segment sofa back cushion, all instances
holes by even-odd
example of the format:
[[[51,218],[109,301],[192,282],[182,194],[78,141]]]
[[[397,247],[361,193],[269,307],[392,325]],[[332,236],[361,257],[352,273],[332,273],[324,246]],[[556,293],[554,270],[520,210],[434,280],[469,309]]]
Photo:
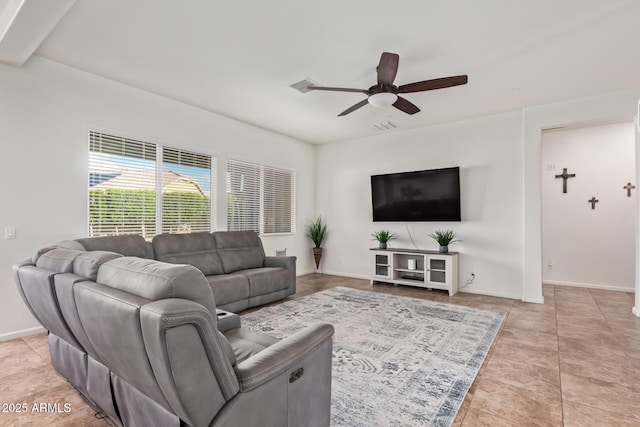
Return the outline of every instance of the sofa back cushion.
[[[157,260],[175,264],[189,264],[197,268],[206,276],[220,274],[224,273],[221,261],[218,255],[215,238],[209,232],[198,232],[200,233],[178,234],[163,234],[155,236],[152,241],[154,252]]]
[[[52,249],[38,257],[37,264],[25,265],[17,268],[16,275],[18,288],[25,302],[37,319],[45,328],[74,346],[78,348],[82,348],[69,328],[61,313],[57,296],[54,285],[54,278],[59,275],[72,272],[75,258],[86,252],[67,249]]]
[[[54,248],[38,256],[36,263],[36,267],[59,273],[67,273],[72,272],[75,259],[80,255],[84,253],[84,251],[69,249]]]
[[[232,273],[240,270],[263,267],[265,255],[261,240],[257,233],[249,231],[222,231],[213,233],[215,238],[218,251],[222,264],[225,273]]]
[[[180,298],[190,300],[202,305],[208,309],[215,322],[216,316],[216,311],[213,293],[209,284],[201,271],[190,265],[175,265],[153,260],[131,257],[116,258],[101,265],[98,271],[97,282],[104,285],[121,290],[152,301],[168,298]]]
[[[143,258],[148,258],[153,259],[154,257],[152,246],[140,235],[123,235],[119,236],[107,236],[76,239],[76,242],[80,243],[87,251],[106,251],[115,252],[127,256],[133,256]]]
[[[77,256],[74,260],[73,267],[73,272],[75,275],[83,277],[93,281],[97,280],[97,274],[100,266],[104,263],[116,258],[122,257],[122,255],[118,253],[105,251],[84,251]]]

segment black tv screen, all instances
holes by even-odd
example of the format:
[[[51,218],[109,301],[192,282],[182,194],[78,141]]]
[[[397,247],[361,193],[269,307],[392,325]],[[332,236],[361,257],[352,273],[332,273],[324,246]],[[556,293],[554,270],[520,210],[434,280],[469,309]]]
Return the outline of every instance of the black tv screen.
[[[380,222],[405,221],[409,222],[420,221],[461,221],[459,167],[378,175],[371,176],[373,221]]]

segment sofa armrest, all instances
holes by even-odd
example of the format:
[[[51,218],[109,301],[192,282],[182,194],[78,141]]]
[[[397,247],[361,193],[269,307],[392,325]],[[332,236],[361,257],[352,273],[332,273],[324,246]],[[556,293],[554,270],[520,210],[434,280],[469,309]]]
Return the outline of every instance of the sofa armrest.
[[[286,256],[282,257],[276,256],[265,256],[264,265],[266,267],[280,267],[289,270],[295,269],[295,264],[298,257],[292,256]]]
[[[236,365],[235,369],[241,392],[246,392],[251,390],[294,367],[300,361],[327,340],[331,340],[334,330],[332,325],[324,323],[315,323],[276,343],[255,355]]]
[[[148,303],[140,308],[140,319],[145,349],[157,383],[174,413],[189,425],[196,426],[209,425],[211,420],[224,405],[237,394],[239,388],[230,359],[233,351],[223,335],[215,329],[211,313],[203,306],[193,301],[174,298],[169,298]]]
[[[295,294],[296,290],[296,263],[297,257],[293,256],[277,257],[279,256],[265,256],[264,263],[264,267],[278,267],[286,269],[288,272],[288,276],[289,284],[288,288],[290,294]]]
[[[146,348],[150,357],[150,361],[156,372],[156,377],[166,366],[167,346],[171,344],[167,342],[166,330],[183,325],[190,325],[196,328],[200,335],[201,344],[195,343],[196,346],[202,345],[221,386],[223,393],[230,399],[237,391],[234,374],[231,370],[235,360],[233,349],[221,333],[217,330],[212,330],[213,320],[209,311],[203,306],[192,301],[176,298],[168,298],[145,304],[140,311],[140,319]],[[223,359],[227,359],[227,363],[223,363]]]
[[[237,314],[226,311],[220,309],[216,309],[217,321],[217,326],[219,331],[224,334],[226,332],[232,329],[241,328],[241,322],[240,318]]]

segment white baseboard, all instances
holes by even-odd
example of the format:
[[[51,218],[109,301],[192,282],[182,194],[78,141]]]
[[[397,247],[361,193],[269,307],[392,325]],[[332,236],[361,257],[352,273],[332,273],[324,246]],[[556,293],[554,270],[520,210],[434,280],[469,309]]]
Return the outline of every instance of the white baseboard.
[[[46,329],[40,326],[36,327],[3,334],[0,334],[0,342],[6,341],[14,339],[37,334],[46,332]]]
[[[634,292],[636,288],[630,287],[613,286],[596,284],[581,283],[560,281],[544,280],[543,284],[558,286],[564,286],[586,288],[597,289],[614,291],[629,292]]]
[[[522,300],[524,302],[540,304],[544,304],[544,296],[542,296],[535,298],[531,298],[523,297]]]
[[[324,274],[331,275],[359,279],[371,280],[371,275],[365,275],[348,273],[331,271],[321,271],[319,272]]]
[[[488,292],[484,290],[477,290],[466,288],[462,289],[459,289],[459,292],[465,292],[475,294],[491,296],[510,299],[522,300],[521,295],[503,294],[505,293]],[[333,275],[342,277],[346,277],[366,280],[370,281],[372,277],[369,275],[355,274],[342,272],[330,271],[318,271],[321,273],[329,275]],[[527,302],[544,303],[543,297],[540,301],[536,300],[527,300]]]
[[[640,307],[637,306],[632,309],[632,312],[635,316],[640,317]]]
[[[464,288],[458,289],[458,292],[470,293],[473,294],[490,296],[503,298],[520,300],[523,298],[519,295],[506,294],[497,292],[489,292],[485,290],[478,290],[471,288],[466,287]],[[533,302],[532,300],[527,302]]]
[[[301,270],[303,271],[298,271],[296,272],[296,276],[300,276],[310,274],[315,273],[315,270]]]

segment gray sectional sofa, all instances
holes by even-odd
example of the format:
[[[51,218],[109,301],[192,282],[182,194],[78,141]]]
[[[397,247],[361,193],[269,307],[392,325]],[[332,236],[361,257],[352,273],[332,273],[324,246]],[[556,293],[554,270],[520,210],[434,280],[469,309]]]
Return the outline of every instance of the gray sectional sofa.
[[[240,309],[281,298],[295,291],[295,258],[266,258],[256,235],[230,233],[199,233],[183,236],[158,236],[150,243],[133,236],[75,240],[40,250],[32,259],[14,266],[14,276],[23,299],[35,317],[47,330],[52,363],[56,370],[72,384],[98,412],[107,416],[116,426],[329,426],[333,326],[326,324],[313,324],[282,340],[242,328],[238,315],[218,309],[218,298],[224,302],[223,306]]]
[[[92,251],[98,250],[114,252],[122,255],[153,259],[174,264],[189,264],[200,270],[211,284],[218,309],[234,312],[276,301],[295,293],[296,289],[296,256],[282,257],[266,256],[259,236],[253,232],[239,232],[227,232],[176,234],[166,234],[156,235],[150,243],[137,235],[111,236],[79,239],[61,242],[54,246],[72,249]]]

